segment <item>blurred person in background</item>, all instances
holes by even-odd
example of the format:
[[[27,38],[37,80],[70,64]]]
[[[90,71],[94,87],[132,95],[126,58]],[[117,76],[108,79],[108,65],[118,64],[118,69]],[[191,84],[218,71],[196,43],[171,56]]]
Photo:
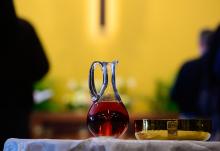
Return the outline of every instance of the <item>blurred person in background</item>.
[[[218,27],[216,31],[212,33],[211,31],[205,30],[201,32],[200,41],[201,56],[197,59],[188,62],[183,65],[178,75],[175,83],[171,92],[171,99],[177,103],[179,107],[181,115],[186,118],[208,118],[212,119],[213,125],[213,131],[211,140],[220,140],[219,134],[220,130],[220,81],[220,27]]]
[[[1,122],[0,127],[0,147],[2,148],[5,140],[12,137],[17,138],[28,138],[29,136],[28,131],[29,133],[28,123],[29,125],[29,116],[32,108],[33,102],[33,83],[39,80],[47,73],[49,68],[48,61],[45,54],[41,44],[38,38],[34,29],[31,24],[24,20],[17,17],[15,11],[13,4],[13,0],[1,0],[0,3],[0,72],[0,117]]]
[[[199,49],[200,55],[198,58],[188,61],[184,63],[179,72],[171,93],[171,99],[177,102],[181,111],[188,114],[188,116],[191,115],[193,116],[194,114],[198,112],[199,111],[195,111],[196,108],[199,95],[200,88],[203,69],[203,59],[208,50],[208,45],[212,32],[211,30],[206,29],[202,31],[201,31],[199,39]]]

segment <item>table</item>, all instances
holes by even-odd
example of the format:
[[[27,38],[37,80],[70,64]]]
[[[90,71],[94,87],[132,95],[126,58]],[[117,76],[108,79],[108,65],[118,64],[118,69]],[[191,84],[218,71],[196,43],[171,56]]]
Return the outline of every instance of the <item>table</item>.
[[[171,141],[147,140],[143,141],[137,140],[124,140],[100,137],[98,138],[91,138],[83,140],[68,140],[46,139],[16,139],[12,138],[7,140],[4,147],[4,151],[220,151],[220,142],[212,142],[190,141]]]

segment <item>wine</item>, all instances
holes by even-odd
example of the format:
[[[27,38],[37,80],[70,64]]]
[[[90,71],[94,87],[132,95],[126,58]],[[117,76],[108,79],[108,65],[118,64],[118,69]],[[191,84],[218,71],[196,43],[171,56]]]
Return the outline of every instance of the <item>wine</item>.
[[[87,124],[90,131],[94,136],[107,136],[118,137],[122,135],[127,129],[128,121],[129,123],[129,118],[128,113],[124,106],[122,102],[114,101],[103,101],[102,99],[102,101],[94,103],[91,107],[88,114],[87,119]]]

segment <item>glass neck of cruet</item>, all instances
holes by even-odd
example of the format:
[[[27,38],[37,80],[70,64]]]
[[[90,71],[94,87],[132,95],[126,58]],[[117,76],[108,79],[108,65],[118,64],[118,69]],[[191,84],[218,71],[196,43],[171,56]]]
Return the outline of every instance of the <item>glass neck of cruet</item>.
[[[121,99],[120,96],[117,90],[116,83],[116,64],[118,64],[118,61],[108,62],[104,62],[97,61],[93,62],[90,68],[89,79],[89,86],[90,92],[92,99],[93,102],[102,101],[119,101],[120,103]],[[103,78],[101,87],[99,91],[98,92],[95,85],[94,76],[94,71],[97,65],[99,65],[101,68],[102,72],[102,76]],[[109,83],[109,81],[111,78],[111,83]]]

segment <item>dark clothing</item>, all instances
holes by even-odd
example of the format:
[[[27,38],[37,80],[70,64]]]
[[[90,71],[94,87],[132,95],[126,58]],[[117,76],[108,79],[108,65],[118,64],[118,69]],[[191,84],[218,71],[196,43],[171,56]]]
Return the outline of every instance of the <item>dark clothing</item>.
[[[196,59],[185,63],[181,68],[178,75],[175,83],[171,92],[171,99],[177,102],[181,112],[186,112],[190,114],[194,114],[198,113],[197,104],[198,97],[200,89],[202,76],[202,60],[200,59]]]
[[[4,141],[8,138],[14,137],[21,138],[29,138],[28,129],[29,115],[31,111],[33,103],[33,85],[36,81],[41,79],[47,72],[49,68],[47,59],[40,42],[36,34],[34,29],[27,21],[17,18],[14,11],[13,4],[11,0],[0,0],[0,6],[1,10],[0,14],[0,117],[1,121],[0,128],[0,147],[2,148]]]

